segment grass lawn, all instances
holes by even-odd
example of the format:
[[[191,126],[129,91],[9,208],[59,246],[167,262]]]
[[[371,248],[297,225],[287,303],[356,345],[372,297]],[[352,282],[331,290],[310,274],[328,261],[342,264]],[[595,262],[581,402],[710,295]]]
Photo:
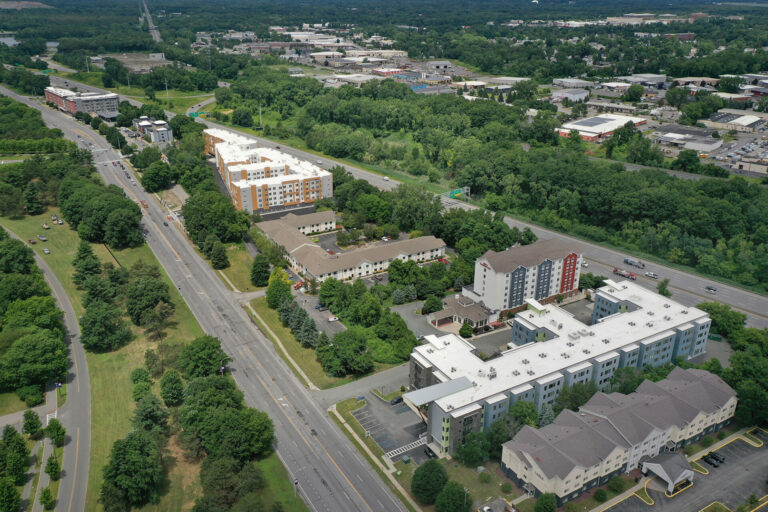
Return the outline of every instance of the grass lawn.
[[[700,512],[733,512],[729,508],[718,502],[713,502],[708,506],[700,510]]]
[[[519,503],[515,506],[518,512],[534,512],[536,503],[535,499],[530,498]]]
[[[0,394],[0,416],[25,410],[27,407],[24,401],[20,400],[15,392],[9,392]]]
[[[242,242],[240,243],[227,246],[227,255],[229,259],[230,265],[222,271],[239,292],[249,292],[259,289],[251,284],[250,277],[250,272],[252,259]]]
[[[276,311],[269,308],[264,297],[251,300],[251,305],[264,322],[280,340],[285,350],[301,368],[311,381],[320,389],[325,389],[351,382],[352,378],[340,378],[328,376],[316,358],[316,350],[303,347],[296,339],[288,328],[283,326]],[[282,357],[282,352],[265,328],[264,333],[273,341],[278,352]]]
[[[647,491],[644,487],[633,494],[636,496],[644,502],[649,505],[653,504],[654,501],[652,499],[647,492]]]
[[[267,484],[265,489],[261,493],[261,497],[266,507],[270,507],[275,502],[281,502],[285,511],[298,512],[308,512],[308,509],[301,497],[295,495],[294,487],[292,482],[277,455],[274,453],[257,463],[262,470]]]
[[[720,440],[718,437],[722,432],[722,440],[730,436],[739,430],[738,426],[732,424],[717,433],[704,437],[696,443],[685,446],[684,451],[686,455],[692,455],[713,445]],[[703,442],[703,440],[708,438],[712,441]],[[704,445],[708,443],[708,447]]]
[[[54,481],[51,479],[49,484],[49,488],[53,496],[57,498],[61,479]],[[63,446],[54,448],[54,452],[56,457],[59,462],[61,467],[63,467],[63,459],[64,451]],[[42,470],[44,471],[47,460],[43,460],[42,463]]]
[[[33,509],[34,501],[33,499],[36,494],[37,489],[40,477],[40,475],[44,468],[44,461],[42,461],[43,454],[44,448],[42,443],[35,454],[36,456],[36,463],[34,467],[34,475],[28,505],[26,508],[27,511],[31,511]]]

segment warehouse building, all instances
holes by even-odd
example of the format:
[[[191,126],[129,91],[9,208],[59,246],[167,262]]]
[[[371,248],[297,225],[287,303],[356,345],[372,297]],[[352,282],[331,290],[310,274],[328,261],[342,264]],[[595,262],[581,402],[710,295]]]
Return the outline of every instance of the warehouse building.
[[[558,130],[560,136],[569,137],[572,130],[577,130],[582,138],[589,141],[599,141],[612,135],[614,131],[620,128],[630,122],[637,126],[646,124],[647,120],[643,118],[607,113],[566,123],[561,126]]]
[[[588,88],[595,87],[596,83],[576,78],[559,78],[553,80],[552,85],[568,89],[584,89]]]
[[[688,149],[703,153],[708,153],[717,149],[723,145],[723,139],[711,137],[714,130],[673,124],[665,124],[658,127],[654,132],[654,141],[658,144],[673,147],[681,150]]]
[[[694,473],[683,454],[676,451],[700,440],[703,436],[719,430],[732,421],[737,402],[736,393],[719,377],[703,370],[676,367],[664,380],[657,382],[646,380],[631,394],[597,392],[577,413],[566,409],[551,424],[538,429],[525,425],[512,440],[502,444],[502,471],[521,488],[533,489],[535,495],[552,492],[557,496],[558,506],[608,482],[613,476],[625,474],[638,467],[645,473],[652,472],[664,482],[667,492],[672,493],[676,487],[693,480]]]
[[[553,405],[562,387],[592,380],[601,390],[606,389],[615,371],[623,367],[661,366],[678,358],[688,359],[704,354],[711,321],[706,312],[682,305],[631,282],[608,282],[596,292],[592,323],[588,326],[554,304],[545,305],[531,299],[527,301],[528,309],[515,315],[512,328],[512,342],[515,347],[502,353],[499,357],[485,361],[479,357],[473,344],[456,335],[426,336],[423,344],[414,348],[410,360],[409,380],[412,391],[404,395],[404,400],[427,424],[427,443],[440,455],[452,454],[470,432],[487,430],[496,419],[506,417],[508,409],[518,400],[533,402],[539,410],[546,404]]]
[[[108,119],[115,119],[119,114],[118,110],[119,98],[117,94],[111,93],[83,93],[55,87],[46,87],[45,92],[46,101],[57,105],[59,109],[74,115],[80,112],[82,112]]]
[[[333,197],[332,174],[315,165],[274,149],[259,147],[256,141],[219,129],[208,129],[204,132],[205,148],[209,155],[215,156],[219,173],[230,194],[233,203],[238,210],[249,212],[260,212],[281,210],[306,206],[326,197]]]
[[[746,114],[730,113],[720,111],[711,115],[710,118],[701,121],[704,125],[710,128],[727,131],[734,130],[738,132],[753,133],[765,125],[765,121],[756,115]]]
[[[566,99],[572,102],[581,102],[586,101],[589,97],[589,92],[585,89],[564,89],[560,90],[553,90],[551,96],[554,102],[561,102]]]

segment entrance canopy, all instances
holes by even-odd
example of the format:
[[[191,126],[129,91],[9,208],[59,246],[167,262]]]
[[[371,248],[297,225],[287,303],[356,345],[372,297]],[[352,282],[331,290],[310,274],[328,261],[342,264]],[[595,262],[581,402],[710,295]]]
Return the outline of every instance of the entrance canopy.
[[[667,492],[672,493],[676,485],[687,480],[692,481],[694,473],[690,465],[684,455],[680,453],[665,452],[660,454],[653,458],[642,463],[642,473],[652,472],[664,481],[667,485]]]

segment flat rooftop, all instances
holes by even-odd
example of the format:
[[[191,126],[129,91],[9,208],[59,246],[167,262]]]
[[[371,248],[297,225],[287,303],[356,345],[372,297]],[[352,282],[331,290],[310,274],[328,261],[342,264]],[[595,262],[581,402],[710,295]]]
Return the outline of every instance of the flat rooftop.
[[[555,337],[547,341],[526,344],[503,352],[500,357],[485,362],[471,352],[476,348],[468,341],[454,334],[441,336],[427,335],[424,344],[415,348],[413,356],[427,366],[433,365],[437,379],[444,381],[466,376],[474,383],[472,387],[440,398],[435,402],[445,411],[457,411],[466,406],[544,378],[550,378],[558,372],[601,357],[618,355],[617,351],[630,345],[653,341],[671,333],[673,328],[709,317],[704,311],[682,305],[629,281],[615,282],[607,279],[606,284],[600,291],[617,299],[631,302],[637,306],[636,310],[610,316],[593,325],[585,325],[565,310],[553,304],[544,305],[529,299],[529,309],[516,314],[515,320],[535,328],[540,327],[548,329]]]
[[[604,134],[612,132],[630,122],[637,124],[644,122],[645,118],[613,114],[599,114],[601,115],[581,119],[563,124],[560,130],[576,130],[581,133],[598,134]]]

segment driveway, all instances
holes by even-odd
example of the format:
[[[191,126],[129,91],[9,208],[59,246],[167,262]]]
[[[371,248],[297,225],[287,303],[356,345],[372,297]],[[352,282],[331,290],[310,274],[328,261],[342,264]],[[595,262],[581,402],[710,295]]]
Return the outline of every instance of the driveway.
[[[423,308],[423,300],[391,307],[391,311],[400,315],[406,323],[408,327],[417,338],[423,335],[427,335],[431,334],[442,335],[443,333],[427,322],[427,318],[425,315],[417,314]]]
[[[768,433],[758,430],[754,435],[766,444],[757,449],[739,438],[716,451],[727,459],[719,468],[711,468],[702,461],[701,465],[709,470],[709,475],[695,473],[693,486],[672,498],[666,498],[658,478],[653,479],[648,486],[648,493],[656,503],[652,506],[648,506],[639,499],[632,497],[609,509],[610,512],[646,512],[650,511],[691,512],[698,511],[717,501],[734,510],[752,494],[762,497],[767,491],[765,476],[768,472]]]
[[[314,308],[319,302],[318,296],[311,295],[298,292],[294,292],[296,302],[306,310],[310,317],[314,319],[318,330],[325,331],[327,335],[331,338],[337,333],[347,329],[340,321],[330,322],[327,320],[333,314],[328,310],[324,311],[320,311]]]
[[[412,410],[402,403],[396,405],[392,405],[370,392],[365,395],[367,405],[351,413],[382,449],[385,453],[418,440],[421,434],[426,432],[426,425]],[[413,452],[418,452],[420,448],[416,448]],[[425,450],[422,445],[419,451]],[[398,460],[399,456],[393,459]]]

